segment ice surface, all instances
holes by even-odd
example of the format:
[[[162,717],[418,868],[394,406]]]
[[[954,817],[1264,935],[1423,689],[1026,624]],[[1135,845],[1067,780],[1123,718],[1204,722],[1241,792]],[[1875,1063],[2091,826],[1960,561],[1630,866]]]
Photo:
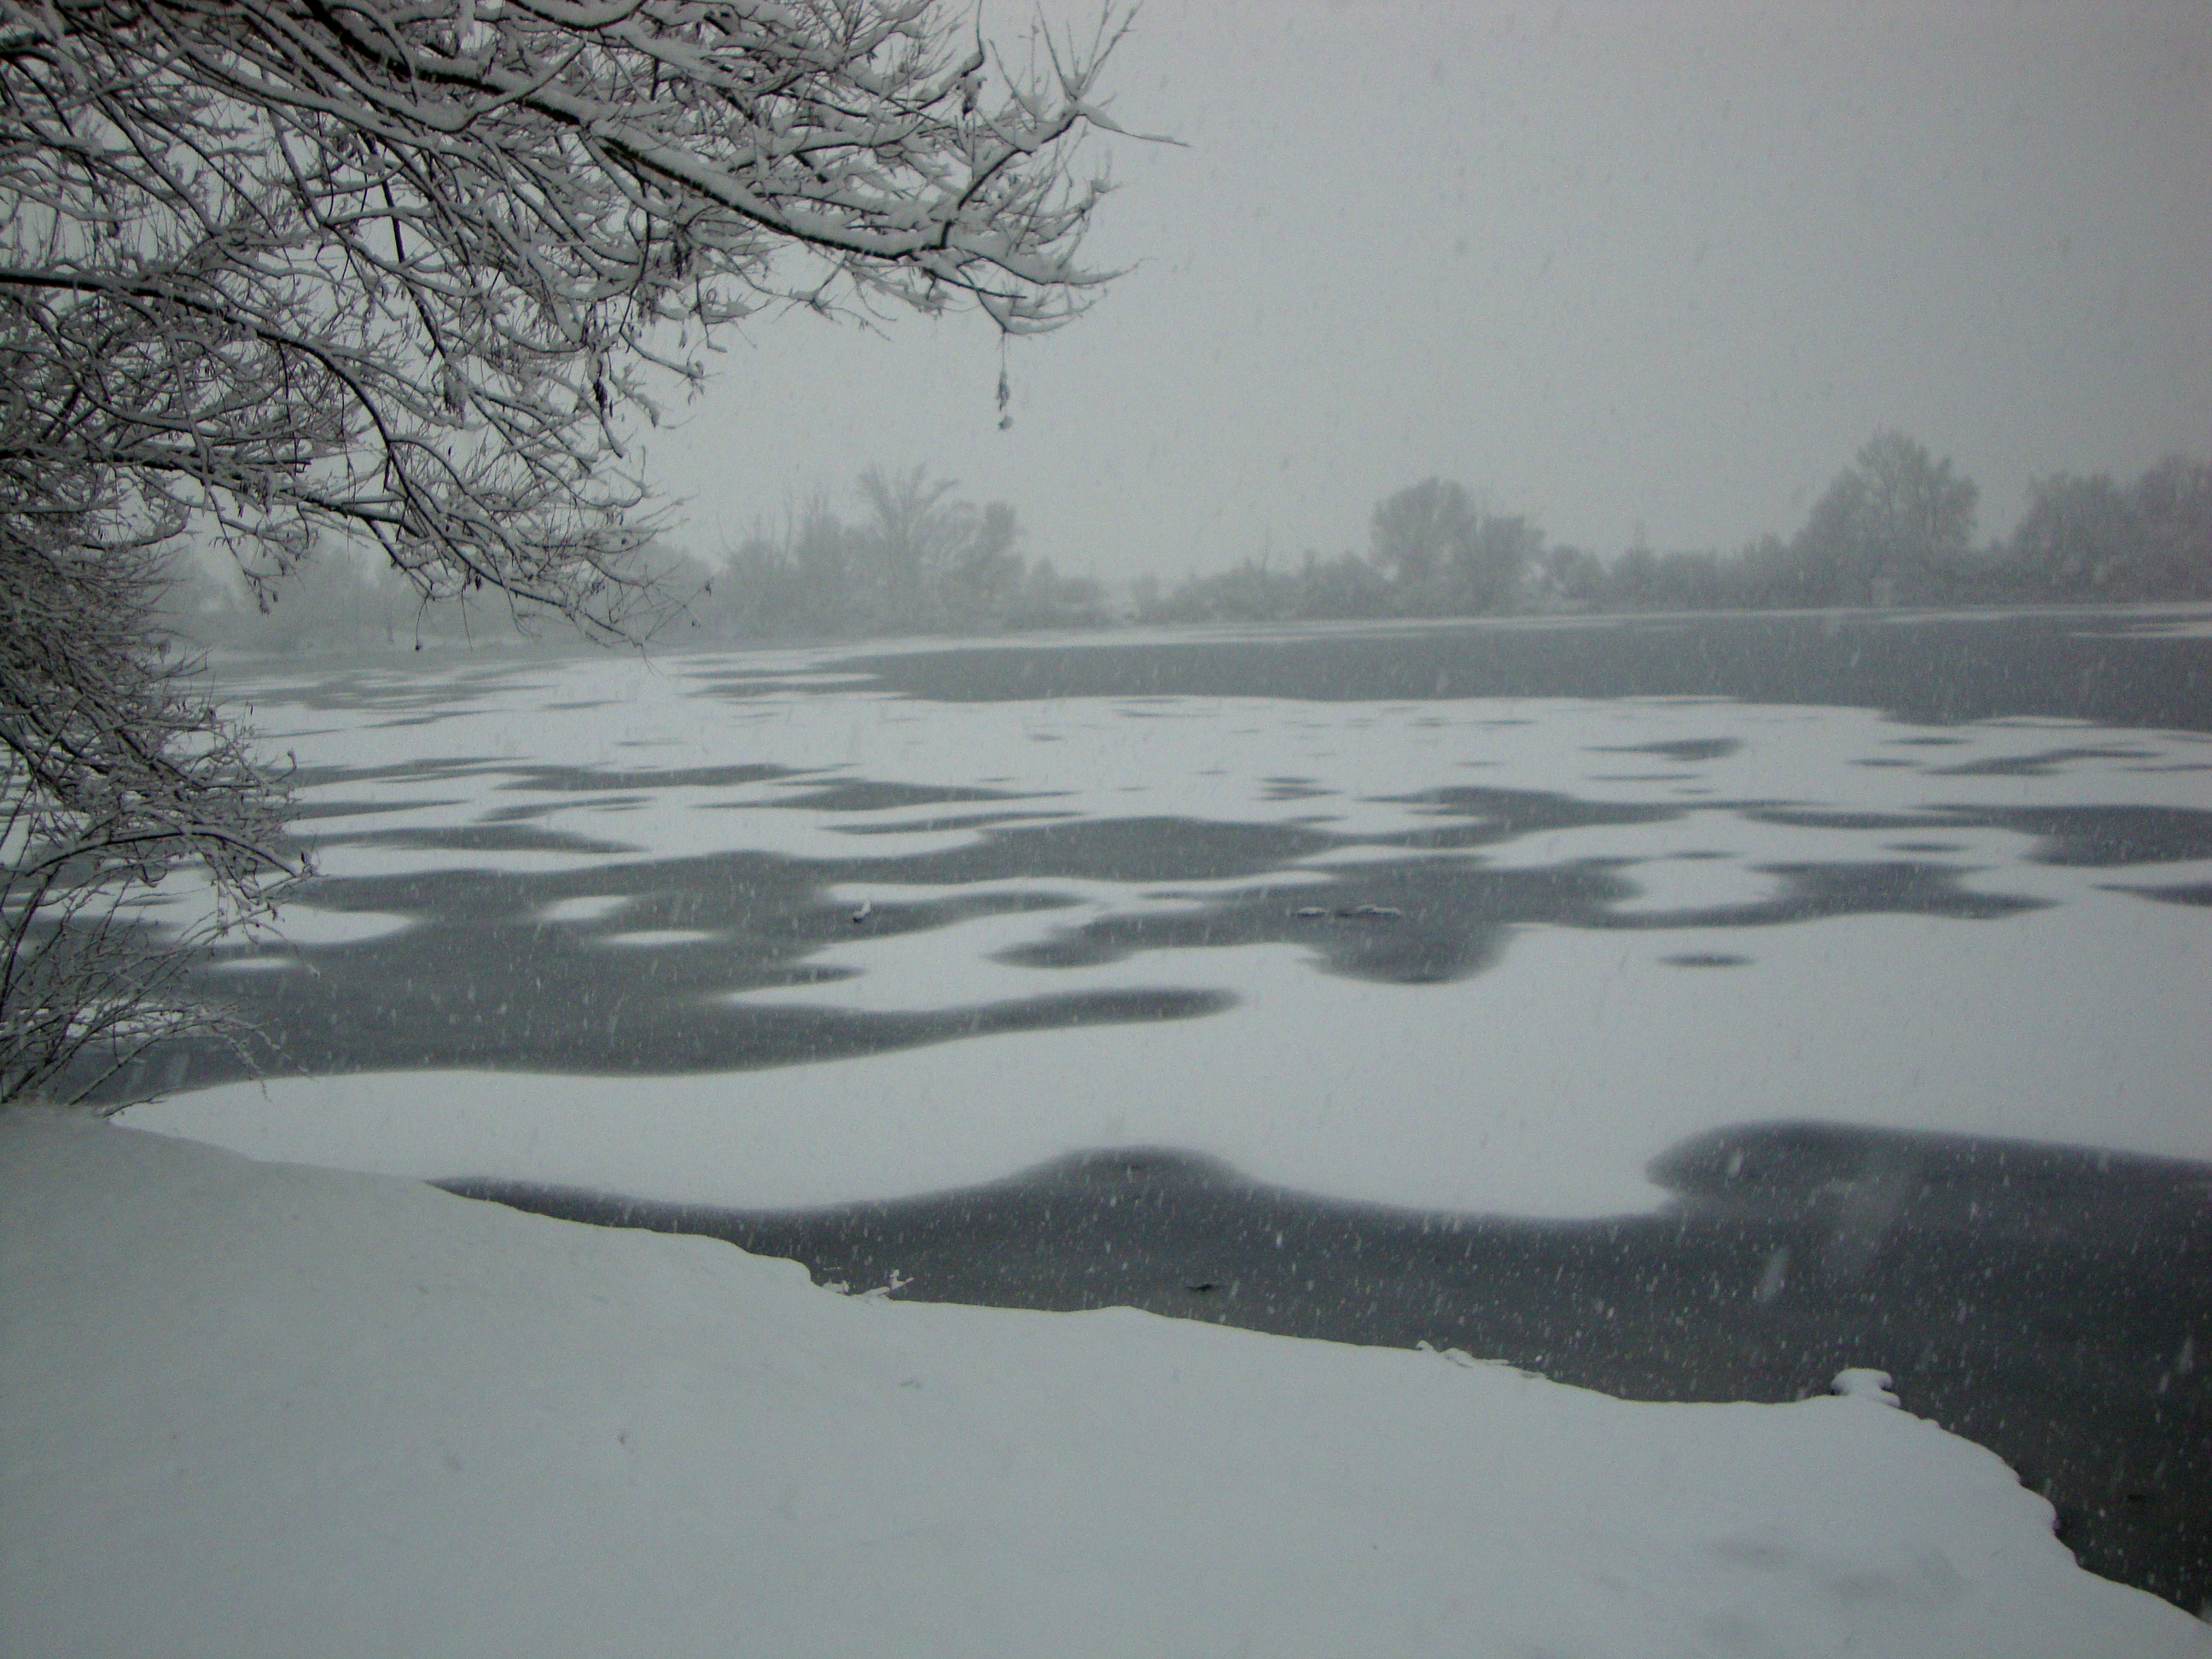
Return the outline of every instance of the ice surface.
[[[1261,1180],[1350,1198],[1532,1214],[1589,1215],[1651,1202],[1643,1164],[1674,1141],[1719,1125],[1784,1117],[2033,1138],[2212,1158],[2200,1079],[2212,1073],[2212,1023],[2200,1018],[2204,907],[2156,896],[2212,881],[2212,858],[2068,848],[2081,812],[2202,813],[2212,744],[2204,736],[2024,718],[1922,728],[1863,710],[1686,699],[1468,699],[1381,703],[1158,696],[943,703],[890,695],[815,651],[517,664],[329,688],[301,677],[253,689],[267,740],[296,752],[331,883],[417,871],[536,872],[586,884],[639,866],[736,853],[812,861],[839,931],[803,958],[803,981],[700,993],[700,1006],[821,1014],[949,1016],[1080,993],[1200,994],[1228,1006],[1204,1018],[1007,1033],[772,1069],[684,1076],[365,1075],[219,1086],[133,1113],[131,1121],[268,1155],[411,1173],[508,1175],[747,1206],[831,1202],[985,1181],[1081,1146],[1158,1143],[1218,1154]],[[1411,860],[1467,880],[1599,872],[1619,893],[1571,925],[1531,920],[1497,930],[1494,959],[1418,982],[1345,967],[1353,947],[1385,951],[1423,918],[1334,914],[1401,897],[1337,887]],[[1012,876],[958,862],[1013,831],[1064,836],[1140,817],[1168,824],[1162,868],[1093,861]],[[608,926],[634,896],[587,892],[545,903],[540,919],[607,943],[611,975],[714,940],[682,915]],[[1919,883],[1887,908],[1790,908],[1792,873],[1887,864]],[[1206,938],[1207,910],[1263,888],[1281,926],[1258,943]],[[404,919],[300,911],[302,944],[362,936]],[[1086,945],[1176,915],[1199,918],[1197,937],[1138,949]],[[430,725],[383,724],[398,700],[442,714]],[[1269,836],[1294,850],[1238,866],[1239,848]]]

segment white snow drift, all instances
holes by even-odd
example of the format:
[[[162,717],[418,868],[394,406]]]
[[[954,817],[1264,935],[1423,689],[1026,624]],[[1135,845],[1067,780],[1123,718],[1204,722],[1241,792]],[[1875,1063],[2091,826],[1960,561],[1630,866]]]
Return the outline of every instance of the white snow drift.
[[[2182,1656],[2212,1649],[2203,1626],[2155,1598],[2083,1574],[2049,1533],[2050,1511],[1993,1455],[1881,1402],[1878,1383],[1790,1407],[1630,1405],[1456,1357],[1306,1343],[1119,1311],[1064,1316],[849,1299],[810,1285],[802,1270],[708,1241],[597,1231],[480,1206],[399,1179],[256,1163],[206,1146],[72,1118],[16,1111],[0,1121],[2,1651],[31,1659],[628,1656],[945,1656],[1576,1655]]]

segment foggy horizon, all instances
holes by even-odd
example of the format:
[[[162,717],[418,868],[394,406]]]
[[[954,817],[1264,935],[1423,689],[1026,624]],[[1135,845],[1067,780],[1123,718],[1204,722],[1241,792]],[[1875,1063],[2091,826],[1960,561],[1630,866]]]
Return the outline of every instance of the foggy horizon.
[[[1070,328],[1007,348],[1013,427],[998,429],[999,341],[981,319],[886,315],[879,332],[799,313],[764,313],[729,338],[706,394],[635,451],[649,481],[677,498],[667,539],[711,562],[816,491],[844,500],[864,466],[926,467],[969,498],[1013,503],[1030,555],[1114,583],[1364,549],[1376,501],[1431,474],[1462,483],[1497,512],[1529,515],[1552,540],[1613,556],[1627,545],[1730,550],[1770,531],[1788,536],[1875,430],[1905,432],[1978,484],[1978,542],[2011,532],[2032,480],[2061,471],[2130,477],[2212,432],[2212,6],[1813,8],[1753,17],[1731,6],[1317,4],[1215,8],[1155,2],[1144,7],[1107,75],[1109,112],[1127,129],[1180,142],[1091,141],[1088,157],[1117,183],[1085,252],[1092,266],[1127,269]],[[985,6],[986,34],[1019,38],[1022,9]],[[1051,25],[1087,30],[1095,15],[1054,5]]]

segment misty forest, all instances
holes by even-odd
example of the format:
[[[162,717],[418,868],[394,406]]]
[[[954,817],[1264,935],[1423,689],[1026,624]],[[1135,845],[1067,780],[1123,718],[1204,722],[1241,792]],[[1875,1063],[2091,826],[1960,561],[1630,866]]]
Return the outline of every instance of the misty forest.
[[[1245,557],[1216,574],[1168,582],[1149,573],[1117,585],[1058,569],[1050,556],[1029,551],[1015,505],[970,502],[924,466],[860,472],[846,509],[820,491],[712,561],[672,548],[653,549],[654,572],[684,604],[676,626],[714,639],[760,640],[1102,628],[1115,624],[1915,606],[2212,600],[2212,462],[2169,454],[2130,482],[2058,472],[2033,483],[2027,514],[2010,535],[1975,544],[1977,487],[1913,439],[1885,431],[1873,436],[1791,534],[1769,533],[1730,553],[1628,548],[1609,557],[1551,541],[1528,515],[1489,510],[1462,484],[1429,477],[1376,502],[1368,551]],[[190,645],[270,652],[338,649],[461,640],[504,625],[477,607],[428,608],[396,568],[333,551],[265,601],[240,580],[225,585],[198,559],[175,560],[164,622]]]
[[[0,1653],[32,1659],[1190,1655],[2208,1656],[2212,1644],[2212,18],[2199,0],[2060,6],[1383,0],[1254,6],[870,0],[0,0]]]

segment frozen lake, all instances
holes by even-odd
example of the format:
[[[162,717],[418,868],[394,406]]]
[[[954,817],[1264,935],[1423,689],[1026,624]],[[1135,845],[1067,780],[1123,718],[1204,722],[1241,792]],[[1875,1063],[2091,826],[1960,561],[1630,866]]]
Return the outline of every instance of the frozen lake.
[[[2212,899],[2212,611],[1650,618],[532,659],[375,660],[240,684],[270,744],[291,752],[321,873],[275,939],[240,943],[204,979],[259,1024],[260,1082],[219,1046],[168,1053],[152,1078],[175,1091],[129,1121],[271,1158],[447,1179],[554,1214],[712,1233],[839,1281],[937,1300],[1151,1310],[1375,1345],[1455,1346],[1633,1399],[1791,1399],[1855,1364],[1891,1370],[1908,1407],[1996,1449],[2051,1501],[2084,1564],[2194,1607],[2212,1594],[2212,1024],[2203,1018]]]
[[[205,976],[263,1028],[265,1088],[220,1048],[167,1055],[156,1078],[185,1092],[133,1118],[267,1153],[426,1175],[476,1172],[752,1206],[884,1198],[991,1179],[1079,1149],[1161,1144],[1221,1158],[1258,1180],[1344,1199],[1559,1217],[1650,1208],[1649,1160],[1701,1131],[1775,1119],[1966,1133],[2212,1158],[2212,1025],[2201,1018],[2212,876],[2212,644],[2202,611],[1707,619],[1333,629],[866,652],[852,647],[520,661],[384,659],[241,684],[268,745],[297,757],[302,817],[324,873],[274,940],[241,945]]]

